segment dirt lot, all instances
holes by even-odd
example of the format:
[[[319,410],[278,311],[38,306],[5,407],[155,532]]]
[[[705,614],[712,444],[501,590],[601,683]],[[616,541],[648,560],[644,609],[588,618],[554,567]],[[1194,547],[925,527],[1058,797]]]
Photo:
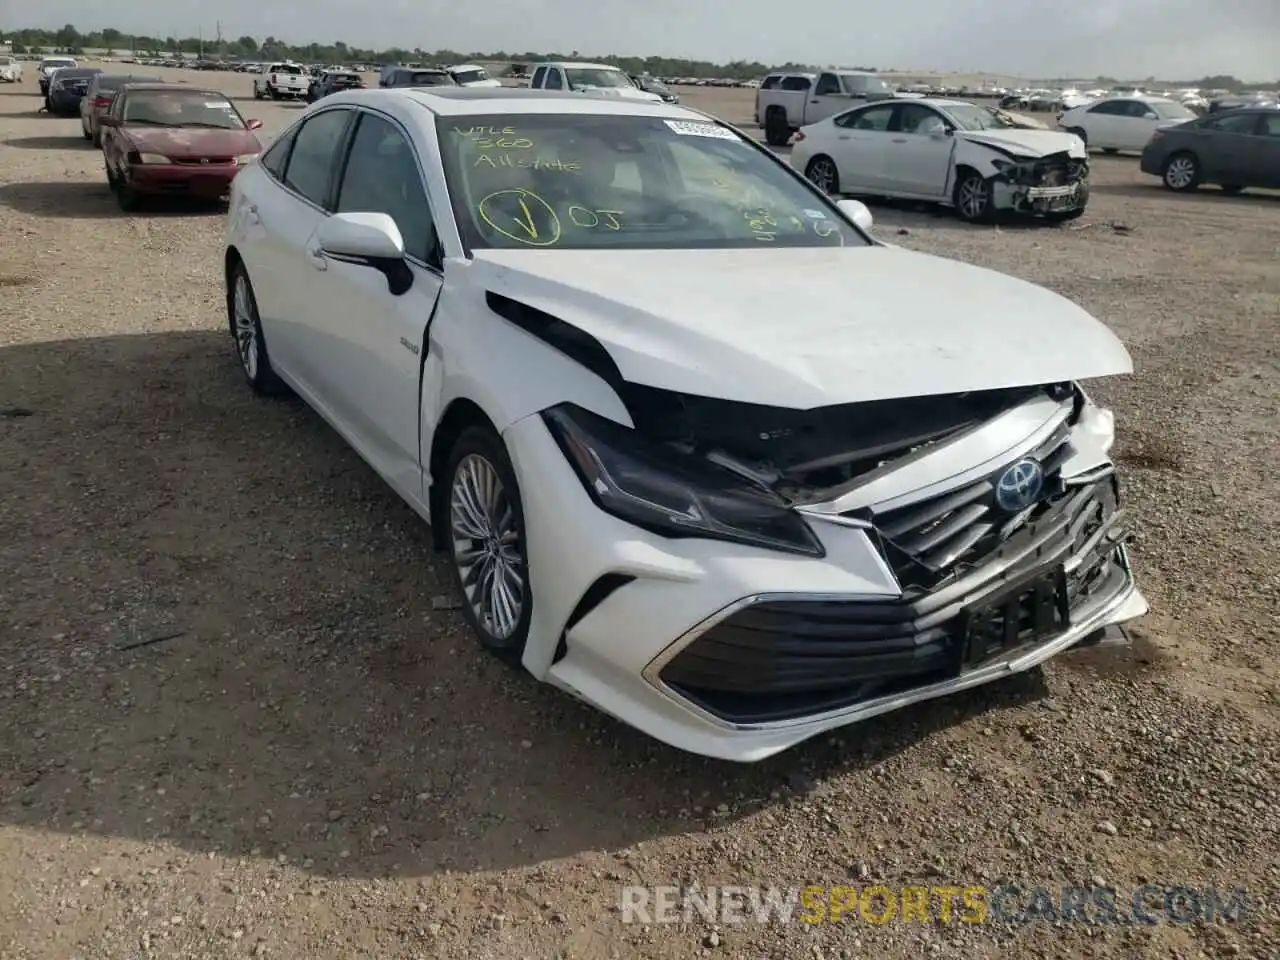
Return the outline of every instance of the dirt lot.
[[[1138,375],[1095,389],[1118,413],[1127,492],[1140,534],[1133,556],[1154,609],[1129,650],[1079,651],[1030,676],[868,723],[746,769],[679,755],[484,657],[446,604],[447,582],[420,523],[322,421],[298,402],[260,402],[244,387],[226,336],[220,269],[222,216],[202,210],[121,215],[107,192],[100,156],[80,139],[77,120],[40,116],[32,75],[22,87],[0,89],[0,726],[0,958],[35,958],[637,958],[1198,957],[1276,957],[1280,833],[1280,547],[1280,197],[1168,194],[1137,173],[1133,158],[1098,158],[1091,210],[1071,228],[971,228],[930,212],[875,206],[879,234],[895,243],[1004,270],[1049,285],[1092,309],[1130,344]],[[853,916],[838,925],[623,925],[616,910],[624,884],[995,884],[1005,879],[1033,886],[1115,885],[1122,907],[1138,885],[1248,887],[1250,913],[1241,924],[872,924]],[[223,84],[274,132],[300,107],[252,103],[246,76],[188,74],[190,82]],[[686,98],[738,121],[751,112],[746,91],[709,91]]]

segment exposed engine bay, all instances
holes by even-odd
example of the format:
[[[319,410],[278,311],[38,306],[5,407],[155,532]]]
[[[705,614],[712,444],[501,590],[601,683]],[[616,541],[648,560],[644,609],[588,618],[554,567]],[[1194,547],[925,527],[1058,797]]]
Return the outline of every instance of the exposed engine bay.
[[[1071,157],[1068,152],[1062,151],[1042,157],[1013,162],[1005,165],[989,178],[993,186],[993,198],[997,207],[1033,214],[1039,214],[1076,209],[1087,203],[1089,166],[1086,160]]]
[[[1023,403],[1039,393],[1061,401],[1072,395],[1074,387],[1069,382],[1049,385],[858,403],[807,410],[779,408],[701,397],[626,383],[622,396],[638,433],[732,470],[794,503],[815,502],[885,465],[954,438]]]

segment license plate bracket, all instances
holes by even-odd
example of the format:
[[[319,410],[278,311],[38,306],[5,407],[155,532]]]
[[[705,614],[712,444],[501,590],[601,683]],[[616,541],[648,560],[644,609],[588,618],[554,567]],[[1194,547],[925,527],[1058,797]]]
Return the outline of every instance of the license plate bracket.
[[[1064,632],[1070,625],[1070,611],[1065,570],[1060,566],[1052,571],[1004,590],[969,609],[962,616],[962,628],[959,633],[960,665],[961,672],[966,672],[1005,657],[1017,650],[1036,646]]]

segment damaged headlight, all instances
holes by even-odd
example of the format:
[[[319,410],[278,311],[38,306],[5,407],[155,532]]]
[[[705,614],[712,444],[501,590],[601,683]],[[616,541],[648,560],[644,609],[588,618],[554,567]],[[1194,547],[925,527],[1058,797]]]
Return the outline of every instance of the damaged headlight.
[[[543,419],[594,502],[605,512],[664,537],[678,538],[708,538],[817,557],[825,555],[824,549],[804,520],[772,492],[753,484],[736,473],[647,440],[628,428],[569,403],[542,412]]]

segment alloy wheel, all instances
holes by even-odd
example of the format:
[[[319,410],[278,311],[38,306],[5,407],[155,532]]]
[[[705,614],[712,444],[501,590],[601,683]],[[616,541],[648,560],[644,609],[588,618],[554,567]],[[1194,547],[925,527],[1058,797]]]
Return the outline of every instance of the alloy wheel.
[[[1169,161],[1165,174],[1165,180],[1168,186],[1175,190],[1186,190],[1193,182],[1196,175],[1196,164],[1189,156],[1178,156]]]
[[[244,371],[251,382],[257,379],[259,361],[259,349],[257,333],[257,326],[253,312],[247,276],[241,273],[236,276],[233,295],[233,312],[236,346]]]
[[[837,176],[834,164],[831,160],[824,158],[818,158],[811,162],[808,169],[808,177],[811,182],[825,193],[830,194],[834,192],[837,180]]]
[[[453,542],[453,556],[462,588],[475,619],[485,631],[498,640],[510,639],[519,626],[525,600],[525,565],[521,554],[520,531],[516,514],[497,470],[489,460],[477,453],[470,453],[459,462],[453,476],[450,494],[450,531]]]
[[[980,177],[970,176],[961,183],[958,193],[958,206],[963,217],[968,220],[978,220],[985,214],[989,200],[985,182]]]

